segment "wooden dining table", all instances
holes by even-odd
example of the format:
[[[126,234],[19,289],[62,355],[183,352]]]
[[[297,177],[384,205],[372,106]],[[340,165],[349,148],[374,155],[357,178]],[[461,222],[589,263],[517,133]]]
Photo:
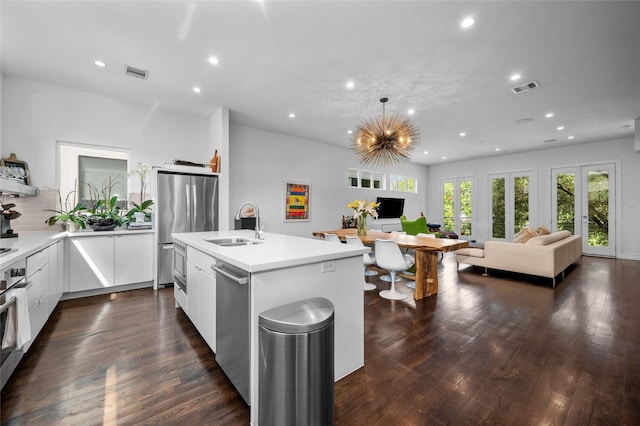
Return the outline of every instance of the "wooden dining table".
[[[320,238],[324,238],[324,233],[332,233],[337,235],[343,242],[347,235],[354,236],[358,236],[365,245],[373,246],[376,239],[394,240],[399,247],[415,249],[415,265],[416,269],[415,278],[416,286],[414,296],[415,300],[419,300],[423,298],[437,294],[438,290],[438,278],[437,269],[439,252],[445,252],[454,251],[461,248],[469,247],[469,243],[465,240],[421,237],[414,236],[397,233],[387,233],[379,231],[368,230],[366,235],[358,235],[356,228],[348,228],[329,231],[314,231],[313,236]]]

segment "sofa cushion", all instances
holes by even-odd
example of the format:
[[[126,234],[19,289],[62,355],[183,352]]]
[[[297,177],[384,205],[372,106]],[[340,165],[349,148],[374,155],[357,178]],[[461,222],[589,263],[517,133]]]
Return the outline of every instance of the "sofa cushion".
[[[547,228],[543,226],[539,226],[535,231],[538,236],[551,234],[550,230]]]
[[[537,236],[536,232],[532,229],[528,228],[523,228],[522,230],[517,233],[514,237],[513,242],[516,243],[525,243],[530,239]]]
[[[483,258],[484,256],[484,250],[479,248],[463,248],[455,251],[455,253],[460,255],[474,257]]]
[[[544,235],[536,237],[529,239],[526,243],[527,245],[540,246],[544,246],[566,238],[572,235],[570,231],[562,230],[564,231],[559,231],[548,235]]]

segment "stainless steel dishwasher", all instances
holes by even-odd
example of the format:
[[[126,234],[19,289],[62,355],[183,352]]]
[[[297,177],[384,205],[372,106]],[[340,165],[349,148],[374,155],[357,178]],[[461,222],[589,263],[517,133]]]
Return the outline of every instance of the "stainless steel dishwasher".
[[[249,314],[250,276],[248,272],[227,263],[217,260],[216,264],[211,266],[212,270],[216,272],[216,361],[233,384],[247,404],[249,404],[250,364],[250,338],[249,329],[250,325]]]

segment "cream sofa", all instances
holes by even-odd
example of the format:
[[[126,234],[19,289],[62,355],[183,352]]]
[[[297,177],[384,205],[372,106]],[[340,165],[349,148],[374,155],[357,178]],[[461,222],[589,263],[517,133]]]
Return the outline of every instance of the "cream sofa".
[[[580,235],[573,235],[568,231],[559,231],[546,235],[538,236],[530,239],[524,244],[518,243],[495,241],[487,241],[484,245],[484,249],[476,248],[467,248],[456,250],[456,257],[457,267],[461,263],[484,267],[486,275],[488,268],[551,278],[555,287],[557,277],[560,273],[564,274],[565,269],[580,258],[582,254],[582,244]]]

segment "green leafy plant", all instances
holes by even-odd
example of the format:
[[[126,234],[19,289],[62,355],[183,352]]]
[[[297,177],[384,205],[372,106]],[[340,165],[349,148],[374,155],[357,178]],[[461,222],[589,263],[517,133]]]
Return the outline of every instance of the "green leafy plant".
[[[87,183],[91,199],[94,200],[93,206],[87,210],[89,217],[86,222],[90,225],[98,225],[103,226],[114,223],[119,227],[125,222],[125,218],[118,203],[118,195],[111,195],[111,192],[116,183],[110,176],[103,183],[102,187],[99,189],[91,183]]]
[[[63,202],[59,189],[56,189],[58,196],[59,208],[53,209],[43,209],[43,211],[48,211],[56,213],[56,214],[48,218],[45,223],[51,226],[57,223],[65,223],[70,222],[78,225],[81,229],[85,229],[86,215],[86,211],[85,207],[81,205],[81,203],[76,202],[77,191],[75,189],[71,191],[66,195],[64,203]]]
[[[150,218],[150,212],[151,214],[150,207],[154,204],[152,200],[145,200],[140,204],[130,201],[131,208],[127,212],[126,217],[128,221],[134,221],[134,213],[144,213],[146,218]]]

